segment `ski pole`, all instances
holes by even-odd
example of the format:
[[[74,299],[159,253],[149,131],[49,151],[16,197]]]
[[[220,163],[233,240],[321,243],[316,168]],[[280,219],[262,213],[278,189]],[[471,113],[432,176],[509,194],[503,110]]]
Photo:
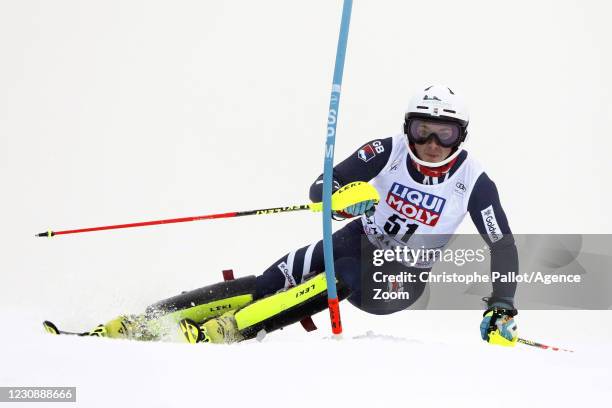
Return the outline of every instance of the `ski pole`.
[[[352,6],[352,0],[344,0],[336,56],[328,115],[327,132],[324,161],[323,194],[323,236],[324,258],[328,298],[328,304],[333,335],[338,335],[342,333],[342,329],[334,268],[331,216],[332,202],[332,178],[336,128],[339,106],[344,65]]]
[[[546,345],[540,343],[525,339],[521,338],[518,338],[517,342],[530,346],[542,349],[550,349],[554,351],[562,351],[569,352],[573,353],[575,351]]]
[[[230,218],[243,216],[272,214],[308,210],[315,212],[320,212],[323,208],[322,202],[314,202],[316,203],[262,209],[245,211],[233,212],[167,219],[95,227],[58,231],[51,230],[34,235],[40,237],[52,237],[58,235],[62,235],[106,230],[119,229],[186,222],[224,218]],[[365,201],[379,202],[379,195],[376,189],[371,185],[366,182],[358,181],[347,184],[335,192],[332,201],[331,211],[340,211],[352,205]]]
[[[37,237],[52,237],[58,235],[63,235],[106,230],[119,229],[176,223],[197,221],[224,218],[230,218],[243,216],[273,214],[306,210],[320,211],[320,203],[308,204],[280,207],[262,209],[245,211],[233,212],[196,216],[148,221],[122,224],[93,227],[69,230],[55,231],[50,230],[36,234]]]

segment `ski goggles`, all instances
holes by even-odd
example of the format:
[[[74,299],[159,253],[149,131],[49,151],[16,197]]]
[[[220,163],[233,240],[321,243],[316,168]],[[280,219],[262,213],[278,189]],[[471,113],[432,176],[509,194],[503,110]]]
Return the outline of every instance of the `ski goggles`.
[[[440,121],[434,121],[418,118],[413,118],[408,121],[407,131],[408,129],[407,135],[410,142],[418,144],[425,144],[430,138],[435,137],[438,143],[444,147],[455,147],[461,142],[463,131],[460,124],[454,122]]]

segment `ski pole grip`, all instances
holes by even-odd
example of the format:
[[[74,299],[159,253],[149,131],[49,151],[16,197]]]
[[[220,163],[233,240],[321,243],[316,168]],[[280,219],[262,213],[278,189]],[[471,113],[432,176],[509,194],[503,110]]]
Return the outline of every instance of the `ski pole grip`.
[[[378,203],[380,199],[378,192],[375,187],[368,183],[363,181],[356,181],[343,186],[332,194],[332,201],[331,203],[332,211],[341,211],[360,202],[371,201]],[[322,211],[322,202],[310,203],[310,209],[314,212]]]

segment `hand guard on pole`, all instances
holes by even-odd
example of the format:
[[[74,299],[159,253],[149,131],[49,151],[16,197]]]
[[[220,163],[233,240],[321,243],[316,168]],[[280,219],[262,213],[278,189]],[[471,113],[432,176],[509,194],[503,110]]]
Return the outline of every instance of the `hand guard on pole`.
[[[517,326],[514,317],[518,312],[513,308],[508,308],[495,306],[491,306],[484,312],[482,321],[480,326],[481,338],[489,343],[504,346],[511,347],[515,346],[518,340]]]

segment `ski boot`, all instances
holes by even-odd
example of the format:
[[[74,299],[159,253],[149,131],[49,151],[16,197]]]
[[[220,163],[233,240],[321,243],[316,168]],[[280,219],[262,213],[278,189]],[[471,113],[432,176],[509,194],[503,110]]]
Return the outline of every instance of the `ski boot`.
[[[152,333],[147,324],[147,319],[141,315],[122,315],[106,323],[98,325],[92,330],[86,333],[90,336],[138,340],[148,341],[149,340],[155,340],[156,336]]]
[[[182,319],[179,323],[181,331],[187,341],[193,344],[200,343],[216,343],[218,344],[239,342],[245,339],[238,329],[235,317],[236,310],[232,310],[227,312],[220,316],[203,322],[199,324],[190,319]]]

